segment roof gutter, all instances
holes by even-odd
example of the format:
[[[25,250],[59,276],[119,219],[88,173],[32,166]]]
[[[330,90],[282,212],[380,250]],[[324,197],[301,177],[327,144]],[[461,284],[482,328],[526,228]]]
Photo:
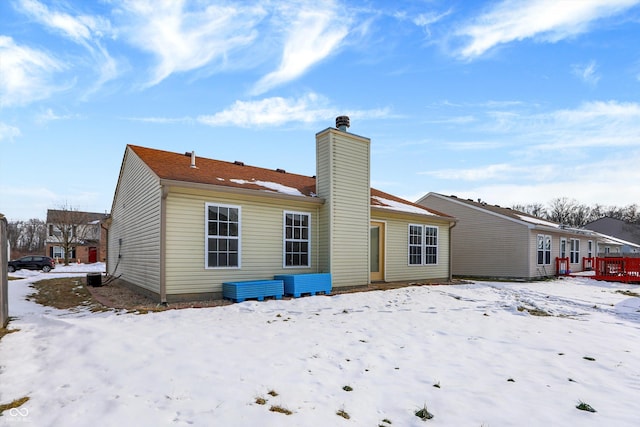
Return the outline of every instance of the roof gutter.
[[[441,216],[432,214],[427,211],[423,214],[422,213],[406,211],[392,208],[393,207],[385,207],[377,205],[371,205],[371,211],[381,213],[392,213],[397,214],[408,215],[418,217],[423,219],[426,217],[430,219],[442,221],[453,222],[457,221],[455,218],[447,216]]]

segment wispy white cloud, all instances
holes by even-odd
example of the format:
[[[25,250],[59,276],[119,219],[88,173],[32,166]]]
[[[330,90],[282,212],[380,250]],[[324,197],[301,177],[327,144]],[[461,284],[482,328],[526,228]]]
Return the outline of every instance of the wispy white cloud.
[[[293,80],[301,76],[311,67],[337,51],[349,32],[349,16],[345,14],[346,8],[331,1],[320,1],[306,4],[302,7],[289,7],[281,9],[284,24],[286,28],[284,44],[281,61],[277,69],[266,75],[256,83],[251,93],[257,95],[261,94],[280,84]]]
[[[485,181],[489,180],[496,181],[511,181],[515,175],[520,179],[539,181],[544,181],[553,177],[554,173],[553,168],[549,165],[544,165],[533,169],[527,166],[517,166],[507,163],[499,163],[476,168],[462,169],[456,169],[450,168],[430,171],[419,173],[425,175],[440,179],[470,181]]]
[[[100,16],[95,16],[69,13],[65,11],[53,9],[36,0],[20,0],[16,5],[17,9],[52,31],[84,47],[92,57],[99,75],[89,92],[95,92],[106,82],[118,76],[118,65],[101,42],[102,37],[112,35],[113,31],[110,21]]]
[[[11,142],[17,137],[21,136],[21,132],[19,128],[7,124],[0,121],[0,142],[4,140]]]
[[[626,184],[622,192],[612,188],[611,181],[629,183],[640,181],[640,152],[637,148],[640,137],[640,103],[609,100],[585,102],[573,108],[540,111],[541,106],[518,105],[497,110],[489,108],[473,110],[480,120],[468,124],[462,135],[473,134],[477,139],[464,142],[450,142],[445,146],[452,149],[476,150],[479,154],[473,158],[474,166],[469,167],[465,160],[460,162],[463,167],[448,167],[436,168],[420,173],[431,178],[431,190],[466,198],[478,198],[503,205],[538,202],[544,203],[553,197],[567,195],[586,203],[620,205],[640,201],[640,187]],[[481,153],[476,149],[487,146]]]
[[[0,108],[17,105],[25,105],[34,101],[47,98],[54,92],[62,90],[66,88],[54,81],[55,74],[64,70],[66,66],[57,59],[42,51],[16,44],[12,38],[0,35],[0,83]]]
[[[390,112],[386,109],[362,110],[354,110],[346,111],[330,106],[327,99],[314,93],[310,93],[302,97],[294,98],[271,97],[255,101],[236,101],[232,106],[225,110],[211,115],[204,115],[197,118],[198,122],[212,126],[281,126],[296,123],[312,123],[329,119],[341,114],[347,114],[353,118],[374,118],[387,116]]]
[[[77,114],[58,114],[54,112],[51,108],[47,108],[47,109],[38,114],[35,118],[35,121],[39,124],[43,125],[53,121],[68,120],[75,119],[81,117]]]
[[[640,199],[640,186],[626,185],[623,191],[615,191],[612,187],[612,180],[631,183],[640,181],[640,168],[636,167],[640,159],[640,151],[631,151],[623,155],[605,155],[599,160],[580,163],[563,162],[552,166],[553,179],[535,181],[515,179],[505,181],[492,180],[482,181],[477,181],[477,185],[473,186],[466,184],[462,187],[444,185],[436,191],[446,194],[452,194],[462,198],[481,199],[491,204],[498,204],[502,206],[511,206],[516,204],[547,203],[553,198],[567,196],[589,205],[622,206],[632,204],[637,204]],[[415,200],[425,194],[421,194],[410,200]]]
[[[431,26],[437,23],[452,13],[451,9],[441,13],[435,12],[429,12],[421,13],[417,15],[412,18],[413,23],[419,27],[421,27],[427,36],[431,37]]]
[[[474,135],[473,140],[459,142],[451,141],[446,144],[453,149],[474,149],[478,147],[517,147],[519,151],[564,150],[591,147],[616,147],[635,146],[640,139],[640,103],[610,100],[585,102],[574,108],[560,109],[540,112],[540,105],[530,106],[518,103],[494,107],[488,103],[469,108],[464,107],[465,111],[470,109],[476,120],[465,122],[465,133]],[[463,116],[459,116],[457,114],[450,119],[454,121]],[[447,124],[445,115],[443,122]]]
[[[75,16],[58,10],[53,10],[36,0],[20,0],[17,4],[18,10],[30,16],[39,22],[58,32],[77,43],[82,44],[90,43],[94,40],[112,32],[111,25],[107,19],[98,16],[82,15]]]
[[[493,140],[476,140],[474,141],[463,141],[447,142],[446,146],[454,150],[459,151],[470,151],[472,150],[483,151],[501,148],[509,145],[505,142]]]
[[[485,13],[477,17],[470,23],[464,25],[455,31],[455,36],[463,38],[464,43],[457,53],[462,59],[473,59],[478,57],[497,46],[526,39],[532,39],[548,42],[554,42],[586,32],[593,23],[601,19],[617,15],[640,3],[640,0],[602,0],[568,1],[546,0],[503,0]]]
[[[573,74],[587,84],[591,86],[595,86],[599,81],[601,76],[596,72],[597,65],[595,61],[591,61],[586,64],[574,64],[572,67]]]
[[[159,2],[154,0],[126,0],[121,3],[118,13],[124,21],[123,25],[120,29],[128,41],[140,49],[156,56],[157,62],[144,86],[156,85],[173,73],[190,71],[201,68],[215,61],[223,65],[228,55],[234,51],[252,44],[258,36],[257,25],[266,16],[266,11],[259,5],[252,6],[241,2],[221,5],[215,4],[208,5],[200,2],[188,3],[184,0]]]
[[[538,150],[564,150],[589,147],[615,147],[636,146],[640,138],[640,104],[631,102],[605,101],[590,101],[582,104],[574,109],[563,109],[540,113],[528,114],[521,112],[506,112],[495,119],[497,126],[494,130],[501,132],[510,132],[512,136],[517,136],[519,144],[524,144],[531,149]]]
[[[192,123],[196,121],[192,118],[188,117],[175,118],[159,117],[129,117],[123,119],[126,120],[138,122],[152,123],[159,124],[166,124],[187,123]]]

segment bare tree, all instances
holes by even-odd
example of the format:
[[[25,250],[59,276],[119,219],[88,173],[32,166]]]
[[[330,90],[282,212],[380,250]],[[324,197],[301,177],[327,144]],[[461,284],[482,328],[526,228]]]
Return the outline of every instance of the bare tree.
[[[48,234],[48,241],[54,243],[62,248],[64,255],[64,265],[69,265],[70,256],[75,248],[79,245],[85,244],[87,241],[96,239],[95,232],[95,226],[90,224],[90,218],[88,213],[79,211],[66,204],[57,210],[49,210],[47,214]]]
[[[553,199],[550,203],[550,208],[548,212],[548,219],[557,223],[564,225],[572,225],[572,215],[575,211],[578,204],[576,200],[564,197]]]
[[[540,218],[546,218],[547,214],[546,209],[543,204],[539,203],[535,203],[531,204],[521,205],[516,205],[512,206],[512,209],[534,216]]]
[[[582,227],[589,222],[590,214],[590,209],[587,205],[581,204],[576,203],[571,210],[569,214],[569,220],[568,225],[575,227]]]
[[[46,238],[46,226],[45,222],[39,219],[33,218],[24,223],[23,231],[23,248],[30,253],[41,253],[44,249]]]
[[[22,231],[23,223],[22,221],[11,221],[7,223],[7,238],[10,247],[12,251],[16,250],[21,251],[21,235]]]

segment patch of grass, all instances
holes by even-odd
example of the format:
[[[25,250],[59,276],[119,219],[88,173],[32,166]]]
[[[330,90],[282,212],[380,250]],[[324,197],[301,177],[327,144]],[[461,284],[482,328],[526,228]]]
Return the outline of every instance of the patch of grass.
[[[23,397],[18,399],[16,399],[10,403],[6,404],[0,404],[0,416],[1,416],[3,412],[10,409],[17,408],[24,404],[25,403],[30,399],[27,395]]]
[[[632,291],[626,290],[618,290],[614,292],[627,296],[634,297],[640,297],[640,294],[637,293]]]
[[[588,356],[584,356],[583,359],[590,361],[595,361],[596,359],[592,357]]]
[[[441,382],[436,382],[438,383],[433,384],[433,387],[437,388],[441,388],[440,383]]]
[[[431,419],[435,416],[434,415],[428,411],[426,404],[423,407],[415,412],[415,415],[420,418],[424,421]]]
[[[65,277],[39,281],[34,283],[31,287],[35,289],[34,293],[27,295],[29,299],[41,305],[62,309],[84,308],[94,312],[111,310],[95,301],[81,279],[77,277]]]
[[[543,317],[552,316],[551,314],[543,310],[536,308],[531,308],[522,306],[518,306],[517,309],[520,312],[526,311],[526,312],[530,314],[530,315]]]
[[[594,413],[597,412],[595,409],[585,402],[579,401],[578,405],[576,405],[576,407],[577,409],[585,411]]]
[[[348,392],[353,391],[353,388],[351,386],[347,385],[342,388],[343,390]]]
[[[267,400],[261,397],[258,397],[255,399],[255,403],[261,405],[265,405],[267,402]]]
[[[7,277],[8,281],[16,280],[20,280],[22,278],[9,276]]]
[[[507,379],[508,382],[514,382],[516,381],[512,378]]]
[[[0,338],[1,340],[4,336],[9,334],[12,333],[20,331],[20,329],[11,329],[0,327]]]
[[[350,415],[345,411],[343,410],[345,409],[341,409],[337,411],[336,414],[337,415],[341,417],[346,419],[350,419]]]
[[[390,420],[385,418],[385,419],[382,420],[382,423],[385,423],[390,425],[393,423]],[[383,425],[382,427],[384,427]]]
[[[268,394],[273,397],[275,397],[279,395],[275,390],[271,390],[266,394]]]
[[[272,412],[282,413],[283,414],[287,415],[291,415],[293,412],[281,406],[277,405],[272,405],[269,410]]]

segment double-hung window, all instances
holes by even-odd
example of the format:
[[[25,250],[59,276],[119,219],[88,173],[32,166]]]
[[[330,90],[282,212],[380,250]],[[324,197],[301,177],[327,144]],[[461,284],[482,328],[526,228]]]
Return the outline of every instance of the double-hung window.
[[[537,235],[537,265],[551,265],[551,251],[552,247],[551,240],[551,236],[547,235]]]
[[[438,244],[438,227],[409,224],[408,233],[408,265],[433,265],[437,264]]]
[[[240,222],[241,211],[241,207],[208,203],[206,207],[206,268],[236,268],[240,267]]]
[[[580,251],[579,247],[580,241],[579,239],[571,239],[570,242],[570,263],[579,263],[579,255]]]
[[[284,212],[284,267],[309,267],[311,258],[310,255],[310,233],[311,221],[310,214],[298,212]]]

